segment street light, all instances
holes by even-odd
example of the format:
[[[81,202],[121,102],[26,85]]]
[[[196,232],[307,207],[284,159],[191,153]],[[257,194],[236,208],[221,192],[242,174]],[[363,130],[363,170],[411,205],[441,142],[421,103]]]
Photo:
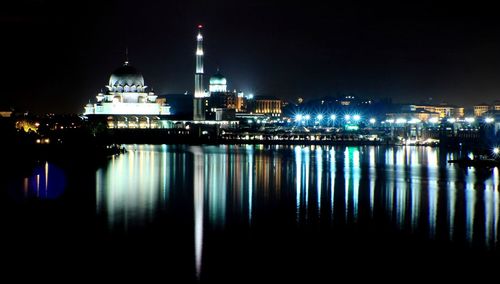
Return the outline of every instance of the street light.
[[[431,117],[429,120],[430,123],[438,123],[439,122],[439,118],[435,117]]]
[[[465,121],[469,123],[471,123],[475,122],[475,118],[473,117],[469,117],[465,118]]]
[[[300,114],[297,114],[295,117],[295,121],[298,122],[296,121],[301,121],[303,118],[304,117]]]
[[[320,114],[318,115],[317,116],[317,120],[320,121],[325,117],[321,114]]]
[[[487,123],[491,123],[494,122],[494,118],[488,117],[486,118],[485,119],[486,124]]]
[[[354,115],[353,118],[355,121],[359,121],[361,118],[361,116],[359,115]]]
[[[372,118],[368,121],[372,124],[375,124],[376,120],[375,118]]]
[[[330,117],[330,118],[332,121],[336,120],[336,115],[332,114]]]
[[[345,120],[350,120],[351,116],[350,115],[346,115],[344,116]]]

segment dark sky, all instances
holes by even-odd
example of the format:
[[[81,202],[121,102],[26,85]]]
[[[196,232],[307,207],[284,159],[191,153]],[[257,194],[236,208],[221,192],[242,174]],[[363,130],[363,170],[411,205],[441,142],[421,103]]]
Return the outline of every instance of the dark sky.
[[[0,92],[0,104],[9,104],[20,110],[63,113],[83,111],[83,105],[107,83],[109,76],[124,61],[124,50],[128,45],[131,64],[143,72],[147,84],[158,93],[179,93],[193,90],[194,55],[196,24],[205,24],[205,72],[212,75],[218,66],[228,79],[230,88],[291,99],[298,97],[310,98],[347,93],[376,98],[391,97],[397,102],[429,100],[466,105],[500,99],[500,20],[496,7],[477,1],[466,3],[432,3],[437,1],[360,2],[356,1],[252,1],[248,0],[228,1],[147,1],[73,1],[15,0],[0,9],[0,31],[2,36],[0,51],[4,82]]]

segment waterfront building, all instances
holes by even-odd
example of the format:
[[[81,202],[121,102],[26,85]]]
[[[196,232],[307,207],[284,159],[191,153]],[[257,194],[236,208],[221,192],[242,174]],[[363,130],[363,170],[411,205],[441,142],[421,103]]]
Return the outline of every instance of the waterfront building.
[[[109,79],[108,85],[105,86],[105,91],[101,91],[96,97],[96,103],[89,102],[85,107],[84,116],[93,119],[106,119],[109,128],[153,128],[160,127],[159,121],[161,116],[170,115],[170,106],[164,101],[157,101],[157,97],[154,93],[145,83],[144,77],[135,67],[131,66],[127,58],[124,64],[113,72]]]
[[[425,110],[425,111],[438,113],[440,118],[444,118],[449,117],[459,118],[464,117],[465,113],[465,111],[463,107],[445,104],[433,105],[424,105],[421,104],[417,105],[411,105],[409,106],[410,110]]]
[[[473,107],[474,115],[475,116],[477,117],[484,116],[482,115],[489,111],[490,107],[490,105],[483,103],[481,104],[476,105]]]
[[[256,96],[255,98],[247,102],[248,106],[248,111],[252,113],[258,114],[262,114],[275,117],[280,117],[282,113],[282,100],[274,97],[260,96]]]

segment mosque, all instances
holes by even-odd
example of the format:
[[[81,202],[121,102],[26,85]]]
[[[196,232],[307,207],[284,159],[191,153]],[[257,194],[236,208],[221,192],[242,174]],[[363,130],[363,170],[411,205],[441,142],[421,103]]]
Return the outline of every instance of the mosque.
[[[196,55],[195,85],[191,108],[193,115],[189,118],[178,118],[174,119],[170,107],[166,101],[172,99],[167,96],[158,96],[147,86],[141,73],[128,62],[128,55],[123,65],[114,71],[109,78],[109,83],[105,86],[105,90],[97,94],[95,103],[90,103],[85,106],[84,116],[91,120],[106,121],[108,128],[172,128],[175,123],[183,123],[230,125],[238,124],[237,117],[247,113],[246,117],[255,114],[262,116],[266,115],[273,116],[281,116],[281,104],[280,100],[258,99],[251,95],[247,97],[241,92],[232,91],[228,90],[226,76],[225,78],[217,68],[217,73],[210,77],[208,92],[204,87],[203,81],[204,77],[204,55],[202,30],[203,26],[199,24],[196,39]]]
[[[157,97],[154,93],[145,83],[144,77],[135,67],[131,66],[127,58],[122,66],[116,69],[109,78],[109,83],[105,87],[105,91],[97,94],[95,103],[90,103],[86,105],[84,115],[93,119],[97,118],[106,119],[109,128],[157,128],[161,127],[161,120],[162,116],[170,115],[170,106],[164,101],[158,101]]]

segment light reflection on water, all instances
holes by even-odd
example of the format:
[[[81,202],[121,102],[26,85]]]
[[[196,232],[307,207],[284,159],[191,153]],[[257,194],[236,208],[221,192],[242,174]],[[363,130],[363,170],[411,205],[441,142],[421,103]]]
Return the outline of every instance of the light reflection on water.
[[[448,164],[446,160],[460,156],[455,153],[439,154],[445,150],[427,147],[382,147],[276,146],[166,146],[130,145],[128,153],[113,158],[106,167],[96,171],[96,202],[98,213],[106,215],[110,229],[129,229],[134,226],[141,226],[154,221],[156,216],[172,207],[174,202],[181,202],[184,207],[193,208],[194,246],[196,273],[201,273],[203,247],[206,234],[236,224],[251,227],[257,216],[272,211],[277,204],[292,208],[293,218],[299,226],[315,225],[327,220],[331,225],[365,223],[374,220],[385,220],[398,230],[426,235],[430,239],[443,239],[477,245],[492,249],[497,247],[500,212],[499,173],[497,168],[489,172],[473,169],[462,169],[452,164]],[[188,199],[171,198],[182,193],[193,198]]]

